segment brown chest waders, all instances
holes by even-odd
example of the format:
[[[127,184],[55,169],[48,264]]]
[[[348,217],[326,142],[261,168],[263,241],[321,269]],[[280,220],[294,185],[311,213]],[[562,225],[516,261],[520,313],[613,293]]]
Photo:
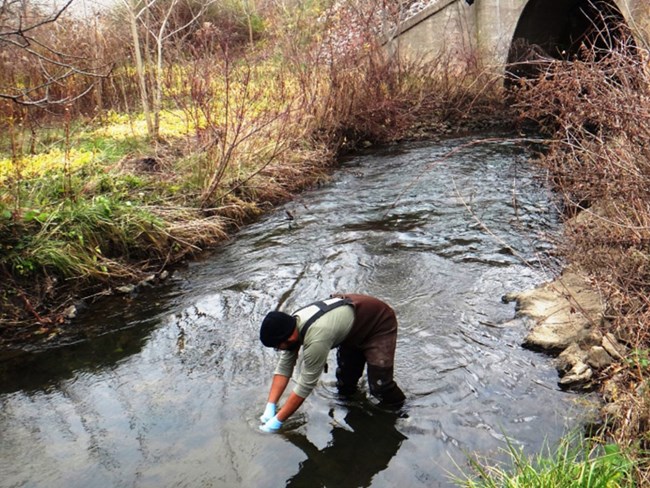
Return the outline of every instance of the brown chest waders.
[[[359,381],[367,363],[367,375],[370,393],[379,400],[381,405],[390,408],[400,408],[405,400],[405,395],[393,379],[394,361],[398,323],[393,309],[381,300],[367,295],[352,294],[336,295],[336,296],[350,301],[355,310],[355,319],[351,332],[342,343],[337,346],[337,387],[341,395],[349,395],[355,392]]]

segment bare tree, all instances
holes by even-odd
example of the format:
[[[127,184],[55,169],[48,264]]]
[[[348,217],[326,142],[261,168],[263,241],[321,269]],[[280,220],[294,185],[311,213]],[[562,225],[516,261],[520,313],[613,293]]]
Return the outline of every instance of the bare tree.
[[[192,3],[187,2],[183,4],[190,12],[189,19],[181,22],[172,23],[171,20],[183,0],[121,0],[128,13],[141,100],[149,137],[154,140],[158,138],[159,132],[160,112],[162,108],[163,82],[163,68],[165,56],[165,48],[170,39],[176,38],[183,33],[187,33],[189,27],[196,23],[209,6],[217,0],[210,0],[194,4],[196,10],[192,12]],[[147,36],[153,41],[153,47],[147,51],[148,42],[143,43],[140,25],[143,29]],[[147,85],[147,75],[152,79],[151,88]]]
[[[19,59],[38,68],[40,76],[31,84],[21,80],[13,85],[0,88],[0,98],[10,100],[22,105],[35,106],[45,106],[55,104],[66,104],[81,98],[91,90],[93,86],[92,79],[108,76],[111,68],[105,64],[98,66],[95,60],[65,52],[56,47],[56,43],[46,35],[41,35],[46,28],[59,21],[74,0],[69,0],[61,7],[42,8],[28,0],[0,0],[0,56],[11,59]],[[53,94],[53,87],[60,87],[65,80],[75,76],[87,77],[89,81],[80,89],[72,93]]]

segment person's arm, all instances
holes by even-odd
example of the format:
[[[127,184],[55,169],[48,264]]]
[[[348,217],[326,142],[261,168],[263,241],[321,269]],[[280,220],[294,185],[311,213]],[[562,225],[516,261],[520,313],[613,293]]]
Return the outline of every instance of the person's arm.
[[[291,392],[285,403],[276,415],[277,419],[281,422],[283,422],[289,417],[301,406],[305,399],[294,392]],[[268,399],[268,403],[277,404],[288,384],[290,380],[289,377],[279,374],[275,374],[272,381]]]
[[[277,402],[278,402],[290,380],[288,376],[276,373],[274,374],[265,409],[260,419],[264,424],[276,415],[277,411]]]
[[[294,392],[291,393],[282,407],[276,416],[280,422],[284,422],[288,418],[301,406],[305,399]]]
[[[259,419],[264,423],[266,423],[275,416],[277,409],[277,403],[285,390],[290,380],[298,356],[297,351],[283,351],[275,370],[270,389],[266,406],[263,413]]]
[[[277,404],[277,403],[285,390],[290,380],[290,377],[280,374],[274,374],[268,398],[268,402],[271,403]]]
[[[268,412],[268,416],[266,411],[261,420],[265,423],[259,428],[265,432],[277,432],[285,421],[300,407],[309,393],[302,396],[292,391],[284,404],[279,411],[275,411],[276,405],[290,381],[290,377],[277,373],[274,376],[269,394],[267,406]],[[306,368],[308,361],[302,366]],[[272,406],[271,410],[268,406]]]
[[[300,377],[298,378],[296,388],[292,391],[281,409],[277,412],[276,417],[278,421],[283,422],[293,414],[303,403],[305,399],[312,391],[322,373],[330,349],[329,344],[323,341],[317,341],[309,344],[303,350],[303,365]],[[268,397],[270,402],[274,399],[279,399],[280,395]],[[287,383],[284,383],[282,390],[283,391]],[[278,380],[278,389],[280,386],[280,380]]]

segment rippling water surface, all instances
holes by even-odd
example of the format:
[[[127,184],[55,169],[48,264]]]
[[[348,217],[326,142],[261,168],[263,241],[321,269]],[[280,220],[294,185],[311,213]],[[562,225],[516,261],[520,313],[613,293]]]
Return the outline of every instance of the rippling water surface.
[[[216,252],[176,273],[164,287],[144,291],[134,297],[114,299],[89,310],[80,318],[89,332],[75,344],[42,353],[25,354],[0,363],[0,487],[274,487],[449,486],[470,451],[501,459],[506,437],[532,454],[582,421],[574,396],[559,390],[551,358],[520,348],[526,326],[515,318],[514,305],[500,302],[505,293],[527,289],[552,278],[540,259],[550,247],[546,238],[559,228],[546,191],[527,163],[525,150],[509,142],[480,144],[450,152],[471,140],[457,139],[442,143],[405,145],[348,160],[329,183],[305,194],[242,231]],[[257,429],[277,355],[258,342],[258,325],[266,312],[279,306],[286,312],[336,291],[371,293],[394,306],[400,323],[395,376],[409,400],[400,416],[377,410],[364,394],[347,403],[337,397],[334,385],[334,351],[320,385],[278,435],[261,434]],[[111,323],[115,333],[93,334],[95,325]]]

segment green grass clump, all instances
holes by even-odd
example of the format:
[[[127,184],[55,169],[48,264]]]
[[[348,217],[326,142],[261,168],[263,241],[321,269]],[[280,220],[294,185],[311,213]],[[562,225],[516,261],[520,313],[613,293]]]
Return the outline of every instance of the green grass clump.
[[[99,278],[113,274],[120,275],[122,267],[115,269],[114,258],[144,259],[143,248],[148,256],[160,254],[165,246],[167,237],[162,220],[147,210],[119,197],[100,195],[87,200],[66,200],[55,206],[28,210],[19,215],[12,214],[5,209],[0,216],[0,227],[5,235],[14,237],[3,241],[4,252],[0,258],[0,268],[24,278],[45,273],[71,278]]]
[[[507,466],[499,465],[490,465],[486,462],[474,459],[469,462],[475,477],[457,481],[458,485],[470,488],[630,488],[636,486],[634,479],[635,462],[615,444],[602,445],[578,436],[570,435],[562,439],[554,453],[549,448],[532,457],[526,456],[521,448],[516,447],[508,440],[507,454],[510,460]]]

